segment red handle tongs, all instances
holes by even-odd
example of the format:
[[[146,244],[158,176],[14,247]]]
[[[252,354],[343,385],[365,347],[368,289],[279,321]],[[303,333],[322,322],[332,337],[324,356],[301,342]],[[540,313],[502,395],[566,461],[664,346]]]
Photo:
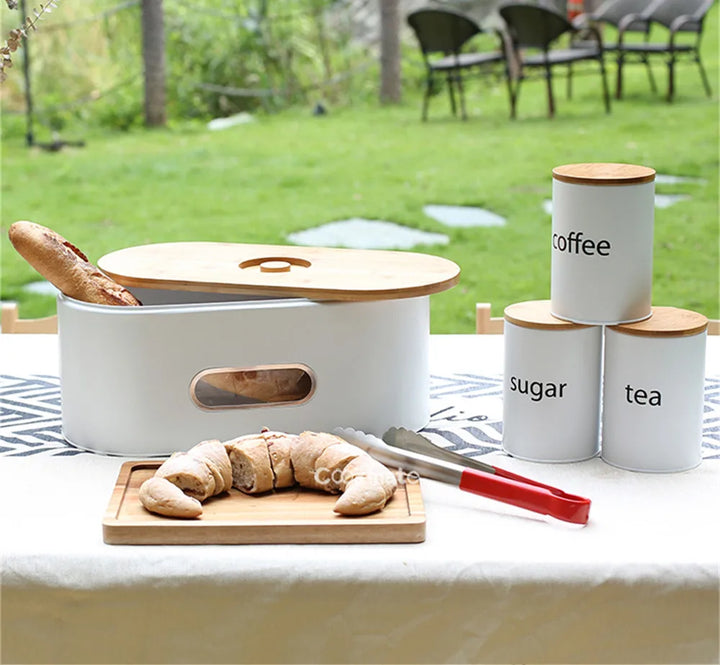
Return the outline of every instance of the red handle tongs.
[[[583,525],[588,522],[591,500],[567,493],[559,489],[438,447],[418,433],[402,428],[391,428],[381,439],[349,428],[339,428],[336,433],[350,442],[362,448],[382,463],[417,473],[421,476],[456,485],[459,489],[564,521]]]
[[[493,466],[494,471],[490,473],[467,468],[462,471],[459,484],[460,489],[539,513],[548,515],[564,521],[584,525],[589,521],[590,499],[567,493],[557,488],[535,481]]]

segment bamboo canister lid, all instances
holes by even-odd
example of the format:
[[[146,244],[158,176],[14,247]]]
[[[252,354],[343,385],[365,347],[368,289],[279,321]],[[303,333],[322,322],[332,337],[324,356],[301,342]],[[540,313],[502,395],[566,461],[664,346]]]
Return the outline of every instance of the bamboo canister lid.
[[[508,322],[521,327],[535,329],[553,330],[554,331],[586,328],[590,326],[578,324],[557,318],[551,314],[550,305],[550,300],[539,300],[535,301],[528,301],[512,304],[505,308],[504,313],[504,318]]]
[[[696,335],[705,331],[708,326],[708,319],[704,315],[688,310],[672,307],[653,307],[651,316],[647,319],[634,323],[611,326],[611,330],[625,334],[646,337],[680,337]]]
[[[629,185],[653,182],[656,174],[654,169],[643,166],[619,163],[580,163],[555,167],[552,172],[555,180],[571,184],[606,186],[611,185]]]

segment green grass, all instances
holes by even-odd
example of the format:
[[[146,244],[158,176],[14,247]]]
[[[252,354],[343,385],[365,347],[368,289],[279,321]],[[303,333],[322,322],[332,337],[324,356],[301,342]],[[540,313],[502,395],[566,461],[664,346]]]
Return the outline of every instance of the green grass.
[[[543,201],[551,198],[551,168],[564,163],[604,161],[651,165],[658,173],[703,178],[705,184],[657,185],[657,193],[685,193],[691,198],[655,212],[653,304],[686,307],[718,319],[718,10],[714,8],[708,20],[704,47],[706,64],[713,88],[712,100],[705,97],[695,65],[680,64],[676,99],[671,105],[651,92],[642,67],[628,67],[624,100],[614,101],[611,115],[604,113],[596,75],[577,76],[572,101],[565,98],[563,80],[556,81],[557,116],[547,120],[543,82],[527,81],[521,92],[517,121],[509,121],[505,86],[468,83],[468,121],[451,118],[445,92],[431,99],[429,123],[419,121],[420,99],[416,86],[420,71],[406,63],[404,101],[400,106],[334,109],[319,119],[303,108],[258,118],[254,123],[212,133],[200,125],[177,123],[167,130],[115,133],[76,127],[64,131],[64,138],[85,137],[87,147],[53,154],[24,148],[21,119],[5,117],[2,147],[2,299],[18,300],[23,318],[53,313],[54,299],[24,293],[21,286],[39,278],[7,242],[7,226],[24,218],[53,228],[83,249],[93,261],[113,249],[144,243],[186,240],[287,244],[286,234],[350,216],[387,220],[451,236],[449,245],[415,249],[451,258],[463,268],[459,286],[431,298],[433,333],[472,333],[475,301],[491,301],[496,316],[511,302],[550,297],[550,217],[542,209]],[[424,204],[482,206],[508,219],[504,228],[448,229],[423,214]],[[666,83],[664,66],[657,62],[654,68],[662,92]],[[608,67],[612,87],[615,66]]]

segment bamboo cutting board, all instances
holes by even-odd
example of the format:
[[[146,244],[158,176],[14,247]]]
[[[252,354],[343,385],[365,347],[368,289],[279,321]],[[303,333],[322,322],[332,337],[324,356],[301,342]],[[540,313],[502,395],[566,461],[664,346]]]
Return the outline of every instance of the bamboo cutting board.
[[[425,515],[419,481],[400,484],[394,496],[383,510],[374,514],[356,517],[340,516],[332,511],[338,496],[296,487],[254,496],[246,495],[236,490],[209,499],[203,503],[203,515],[197,519],[185,520],[154,515],[144,509],[139,500],[139,487],[148,478],[153,475],[162,461],[126,461],[122,466],[103,521],[103,541],[109,544],[161,544],[180,545],[225,544],[388,543],[412,543],[425,541]]]

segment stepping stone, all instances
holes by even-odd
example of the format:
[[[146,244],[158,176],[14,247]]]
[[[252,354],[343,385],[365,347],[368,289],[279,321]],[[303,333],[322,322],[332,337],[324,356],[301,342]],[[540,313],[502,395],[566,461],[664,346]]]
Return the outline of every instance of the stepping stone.
[[[504,218],[490,211],[481,208],[468,206],[430,205],[426,205],[423,209],[426,215],[447,226],[460,228],[475,227],[492,227],[503,226],[507,223]]]
[[[664,209],[669,207],[682,200],[690,199],[691,197],[687,195],[663,194],[655,194],[655,207],[660,209]]]
[[[692,198],[688,195],[674,194],[655,194],[655,198],[654,203],[656,208],[660,209],[664,209],[669,207],[680,201]],[[542,204],[543,211],[548,215],[552,214],[552,200],[544,200]]]
[[[60,291],[48,281],[36,281],[23,286],[22,290],[28,293],[39,295],[45,295],[56,296]]]
[[[347,220],[335,221],[313,228],[289,234],[286,239],[297,245],[343,247],[357,249],[410,249],[418,245],[448,245],[449,237],[443,234],[426,232],[390,222],[357,218],[352,218]]]
[[[707,183],[706,179],[662,174],[656,174],[655,180],[656,184],[670,185],[673,184],[705,184]]]
[[[232,116],[216,118],[208,122],[207,128],[212,131],[224,130],[236,126],[254,122],[254,118],[250,113],[242,112]]]

